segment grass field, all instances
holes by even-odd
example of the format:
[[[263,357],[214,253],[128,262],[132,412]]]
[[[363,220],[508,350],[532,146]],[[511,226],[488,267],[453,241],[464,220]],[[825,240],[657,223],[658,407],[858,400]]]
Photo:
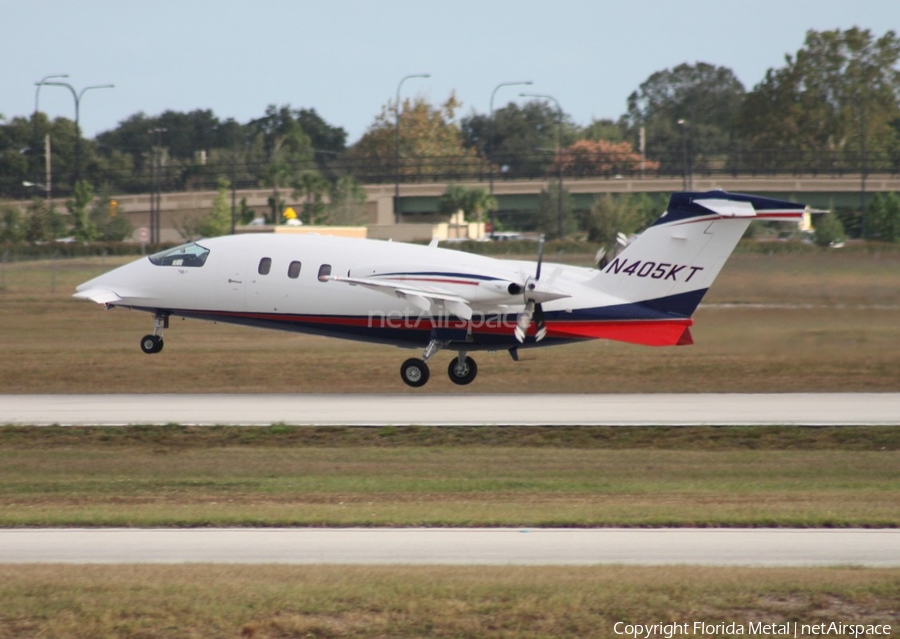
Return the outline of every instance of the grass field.
[[[810,430],[798,429],[613,429],[516,430],[290,429],[272,429],[3,430],[0,472],[0,525],[697,525],[900,526],[897,429]],[[900,391],[900,253],[833,252],[735,255],[698,313],[694,347],[656,349],[601,342],[532,351],[516,364],[504,353],[480,355],[481,376],[464,390],[437,374],[427,390],[434,392],[777,391]],[[73,286],[117,264],[112,259],[5,264],[0,302],[2,392],[411,392],[397,378],[397,366],[407,353],[390,348],[198,322],[173,322],[163,354],[149,358],[137,349],[137,339],[149,329],[150,316],[70,300]]]
[[[315,428],[276,426],[268,428],[190,428],[172,426],[123,429],[85,428],[0,428],[0,526],[794,526],[900,526],[900,428],[514,428]]]
[[[294,637],[470,637],[475,638],[614,637],[616,622],[631,624],[676,623],[739,624],[747,635],[752,623],[797,623],[891,624],[894,634],[900,621],[900,569],[725,569],[690,567],[596,567],[592,568],[426,567],[128,566],[48,566],[0,566],[0,638],[45,637],[55,638],[240,637],[259,639]],[[713,630],[705,636],[729,636]]]
[[[589,525],[900,526],[900,428],[835,428],[455,428],[186,428],[175,426],[120,429],[0,427],[0,525]],[[122,637],[610,637],[615,623],[823,623],[900,624],[900,570],[820,569],[405,567],[157,566],[5,566],[0,566],[0,637]],[[899,391],[900,379],[900,254],[859,252],[733,256],[695,317],[693,347],[658,349],[600,342],[527,352],[518,364],[503,353],[478,355],[480,378],[465,390],[434,374],[428,392]],[[409,392],[396,372],[409,352],[376,346],[188,321],[174,321],[161,356],[142,355],[137,340],[151,329],[151,317],[70,300],[73,287],[124,260],[86,260],[5,264],[0,269],[0,393],[174,392]],[[440,352],[432,370],[442,370],[450,356]]]
[[[442,372],[453,354],[440,352],[432,361],[433,376],[426,390],[444,393],[501,392],[681,392],[900,391],[900,253],[830,252],[795,254],[735,254],[695,315],[694,346],[658,349],[610,342],[595,342],[522,352],[522,362],[513,362],[505,352],[477,354],[480,378],[465,388],[454,386]],[[389,347],[176,319],[166,334],[166,350],[158,356],[146,356],[138,349],[138,339],[153,328],[149,314],[116,310],[106,312],[95,304],[71,300],[74,286],[124,261],[120,258],[4,264],[0,308],[0,383],[7,393],[160,392],[414,392],[399,381],[399,364],[414,353]]]

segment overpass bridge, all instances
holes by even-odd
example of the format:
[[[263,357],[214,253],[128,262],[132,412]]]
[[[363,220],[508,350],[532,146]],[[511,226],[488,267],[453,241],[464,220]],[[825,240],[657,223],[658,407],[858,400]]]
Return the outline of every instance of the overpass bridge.
[[[692,190],[701,191],[720,189],[804,202],[816,208],[827,209],[833,207],[857,208],[861,202],[862,177],[859,173],[834,176],[814,175],[739,176],[692,176]],[[625,177],[621,178],[585,178],[564,180],[564,188],[568,191],[576,209],[588,209],[597,195],[608,193],[655,193],[666,194],[684,190],[682,177]],[[181,236],[174,229],[184,221],[209,211],[217,193],[213,190],[160,193],[162,241],[179,241]],[[438,198],[447,188],[448,182],[400,183],[399,213],[401,222],[431,222],[440,219],[436,212]],[[494,180],[494,192],[501,212],[522,212],[537,209],[540,191],[548,188],[548,179],[535,180]],[[363,185],[368,198],[369,224],[394,225],[394,183]],[[127,214],[135,229],[148,227],[151,207],[149,194],[116,196],[119,211]],[[875,174],[866,176],[865,189],[868,196],[877,192],[900,192],[900,175]],[[246,200],[247,206],[261,213],[267,211],[271,189],[236,190],[236,201]],[[291,206],[302,207],[302,200],[292,201],[290,189],[281,189],[280,194]],[[488,188],[488,181],[460,181],[464,186]],[[57,209],[64,210],[64,201],[57,200]]]
[[[847,174],[839,176],[722,176],[694,176],[689,190],[704,191],[718,189],[804,202],[815,208],[858,207],[861,200],[862,174]],[[596,195],[610,193],[670,193],[684,190],[683,178],[627,178],[593,178],[564,180],[564,188],[568,191],[576,209],[589,209]],[[500,211],[519,211],[534,210],[538,205],[538,196],[549,184],[548,180],[524,180],[520,181],[494,181],[494,192]],[[435,183],[400,184],[399,208],[401,215],[422,214],[436,211],[438,199],[447,187],[447,182]],[[394,184],[366,186],[370,204],[376,208],[379,223],[393,223]],[[866,196],[878,192],[900,192],[900,175],[867,175],[865,185]],[[465,186],[487,188],[486,182],[461,182]]]

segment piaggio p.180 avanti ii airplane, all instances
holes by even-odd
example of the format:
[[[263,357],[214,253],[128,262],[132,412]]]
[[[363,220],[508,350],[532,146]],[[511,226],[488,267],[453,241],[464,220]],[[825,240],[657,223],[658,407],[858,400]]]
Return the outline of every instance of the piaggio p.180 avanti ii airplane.
[[[447,370],[453,383],[464,385],[473,381],[478,369],[469,352],[506,350],[517,360],[519,349],[601,339],[655,346],[692,344],[692,314],[752,220],[788,220],[800,218],[808,209],[804,205],[748,195],[712,191],[675,193],[661,217],[601,270],[543,263],[540,250],[537,262],[503,260],[430,246],[314,235],[249,234],[200,240],[135,261],[78,286],[75,296],[105,305],[146,311],[155,317],[155,329],[139,342],[144,353],[159,353],[163,348],[162,332],[172,316],[291,331],[423,349],[421,358],[408,358],[400,368],[402,381],[417,388],[429,381],[428,360],[442,349],[457,351]]]

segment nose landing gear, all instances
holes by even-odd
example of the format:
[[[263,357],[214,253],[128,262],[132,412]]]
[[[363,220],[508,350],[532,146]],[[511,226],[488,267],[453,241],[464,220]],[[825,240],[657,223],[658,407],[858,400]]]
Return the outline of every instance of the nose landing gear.
[[[140,345],[143,352],[147,354],[153,354],[161,352],[164,346],[162,334],[162,330],[169,328],[169,314],[154,314],[155,324],[153,334],[145,335],[141,340]]]

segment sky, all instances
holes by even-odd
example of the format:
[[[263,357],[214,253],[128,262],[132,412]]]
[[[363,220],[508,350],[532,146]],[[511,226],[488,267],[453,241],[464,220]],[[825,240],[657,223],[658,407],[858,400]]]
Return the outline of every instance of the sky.
[[[877,37],[890,30],[900,32],[900,0],[563,0],[457,0],[450,2],[415,0],[1,0],[0,19],[0,115],[30,117],[35,107],[36,82],[48,75],[67,73],[66,79],[77,91],[92,85],[114,84],[116,88],[89,90],[82,99],[80,121],[84,135],[90,138],[141,111],[150,117],[168,110],[210,109],[221,119],[233,118],[243,123],[263,115],[268,105],[314,108],[329,124],[346,129],[349,144],[359,139],[388,102],[394,100],[401,79],[410,74],[430,74],[430,78],[413,78],[403,82],[401,99],[422,97],[437,105],[454,92],[463,105],[457,116],[489,112],[491,94],[500,82],[532,81],[532,86],[501,87],[496,94],[494,109],[511,102],[525,103],[522,92],[551,95],[578,125],[587,125],[594,119],[617,119],[627,109],[627,99],[652,73],[684,63],[704,62],[730,68],[748,90],[802,47],[807,30],[869,28]],[[74,99],[66,88],[45,86],[40,89],[40,110],[52,117],[74,118]]]

